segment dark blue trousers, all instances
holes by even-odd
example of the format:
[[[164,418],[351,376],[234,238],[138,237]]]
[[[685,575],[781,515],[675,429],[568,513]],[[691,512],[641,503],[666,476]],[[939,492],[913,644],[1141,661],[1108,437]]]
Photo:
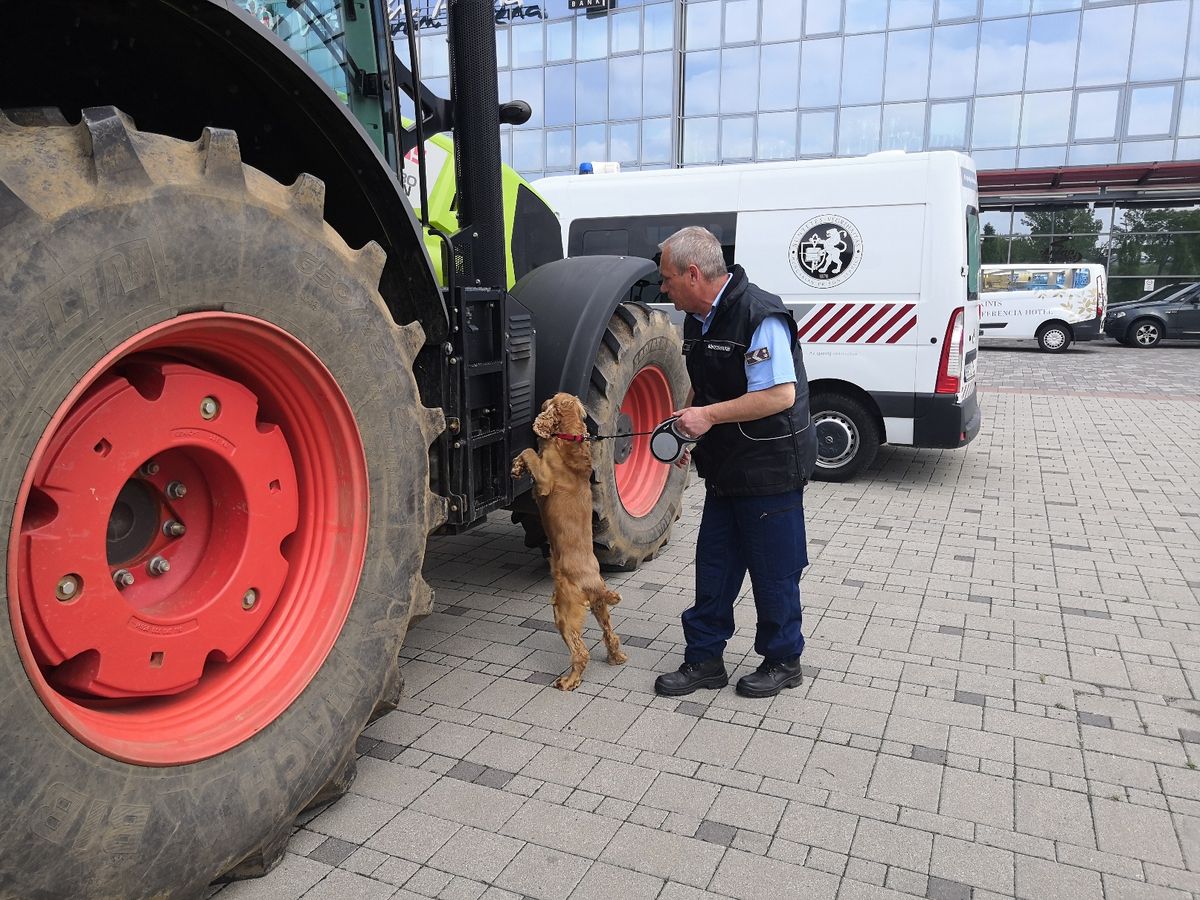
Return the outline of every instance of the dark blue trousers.
[[[804,647],[799,579],[808,560],[803,509],[802,489],[766,496],[728,497],[706,496],[697,544],[695,605],[683,613],[682,620],[686,642],[685,661],[695,663],[722,655],[726,644],[734,632],[734,604],[745,575],[749,570],[757,613],[756,652],[769,661],[789,660],[801,654]]]

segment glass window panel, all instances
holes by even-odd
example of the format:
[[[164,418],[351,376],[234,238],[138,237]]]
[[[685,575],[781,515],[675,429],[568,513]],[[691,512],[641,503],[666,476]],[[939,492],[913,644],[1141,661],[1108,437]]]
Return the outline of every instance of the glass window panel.
[[[979,0],[939,0],[938,7],[938,21],[946,21],[964,18],[973,18],[978,15],[979,7]]]
[[[1191,16],[1191,21],[1189,37],[1189,45],[1186,70],[1186,76],[1191,77],[1200,75],[1200,11],[1194,11]]]
[[[641,158],[643,163],[666,163],[671,161],[671,121],[666,119],[643,120],[642,127],[642,149]]]
[[[693,50],[720,46],[721,33],[721,3],[710,0],[710,2],[696,3],[687,3],[686,8],[684,50]]]
[[[882,98],[884,67],[884,45],[885,37],[883,33],[872,33],[845,38],[841,90],[841,103],[845,105],[867,103],[878,103]]]
[[[1025,84],[1025,91],[1069,87],[1073,84],[1080,15],[1075,13],[1032,17]]]
[[[1006,237],[1000,237],[984,236],[981,241],[980,261],[984,264],[1003,264],[1009,262],[1008,256],[1010,239]]]
[[[541,7],[546,18],[551,19],[559,19],[569,17],[573,17],[574,13],[569,9],[567,0],[542,0]]]
[[[643,69],[643,116],[666,115],[672,113],[674,65],[671,52],[646,54],[642,57]]]
[[[1017,142],[1021,103],[1021,95],[1009,95],[1004,97],[976,98],[972,132],[972,148],[981,148],[1014,146]]]
[[[546,103],[545,112],[545,121],[547,125],[569,125],[575,123],[575,104],[576,90],[575,65],[569,64],[564,66],[554,66],[546,69],[545,92]]]
[[[722,50],[721,96],[721,113],[742,112],[753,112],[756,108],[758,88],[759,60],[757,46]]]
[[[1019,18],[984,22],[981,27],[981,36],[978,65],[977,92],[983,94],[1021,90],[1025,59],[1028,18]]]
[[[835,33],[840,32],[842,25],[842,0],[805,0],[805,36]]]
[[[959,102],[932,104],[930,113],[928,145],[929,149],[961,149],[966,147],[966,129],[968,109],[968,101],[957,101]]]
[[[1076,86],[1086,86],[1120,83],[1126,80],[1134,13],[1132,5],[1085,10],[1083,16]]]
[[[800,133],[800,152],[802,156],[825,155],[833,154],[835,129],[835,113],[831,111],[804,113],[801,118]]]
[[[608,91],[607,86],[608,64],[606,60],[598,60],[576,64],[576,121],[582,123],[603,121],[607,118],[608,102]]]
[[[1184,90],[1177,133],[1181,135],[1200,135],[1200,81],[1187,81],[1184,86]]]
[[[719,97],[720,51],[705,51],[686,54],[684,68],[684,113],[688,116],[718,112]]]
[[[606,134],[606,126],[602,124],[581,126],[576,128],[576,159],[580,162],[602,160],[607,159]]]
[[[509,66],[509,36],[508,29],[497,28],[496,33],[496,40],[498,67],[503,68]]]
[[[1020,143],[1024,145],[1038,145],[1064,143],[1068,140],[1072,94],[1069,90],[1060,92],[1026,94],[1023,105]]]
[[[843,156],[854,156],[874,152],[879,149],[880,126],[880,106],[868,106],[864,107],[845,108],[841,109],[838,136],[838,155]]]
[[[761,160],[793,159],[796,155],[797,115],[795,111],[760,114],[758,121],[757,144],[756,157]]]
[[[1131,232],[1154,233],[1180,231],[1200,231],[1200,209],[1197,205],[1184,202],[1168,206],[1160,206],[1153,203],[1141,203],[1131,202],[1117,205],[1114,213],[1115,229],[1119,231]]]
[[[1173,142],[1169,140],[1155,141],[1127,142],[1121,143],[1119,162],[1148,162],[1171,161],[1173,152]]]
[[[641,31],[640,10],[635,9],[611,15],[611,52],[615,54],[640,50]]]
[[[1192,160],[1200,158],[1200,139],[1194,138],[1176,141],[1175,159],[1180,160]]]
[[[1172,85],[1159,85],[1151,87],[1131,88],[1129,96],[1129,109],[1126,133],[1130,137],[1169,134],[1173,110],[1176,86]]]
[[[1112,251],[1111,270],[1113,274],[1153,277],[1177,275],[1192,276],[1200,273],[1200,234],[1165,234],[1160,236],[1132,235],[1114,235],[1112,239]]]
[[[1033,13],[1049,12],[1078,9],[1081,7],[1081,0],[1033,0],[1032,9]]]
[[[881,145],[882,150],[897,149],[911,151],[923,150],[926,113],[926,103],[895,104],[884,106]]]
[[[983,0],[983,8],[982,13],[984,18],[993,18],[1028,14],[1030,7],[1030,0]]]
[[[1016,161],[1016,149],[994,150],[972,151],[971,155],[976,164],[977,169],[981,170],[988,169],[1010,169],[1015,167]]]
[[[624,164],[636,163],[638,159],[639,147],[639,126],[637,122],[610,125],[609,133],[609,159]]]
[[[1046,147],[1024,148],[1019,151],[1018,158],[1018,168],[1038,168],[1060,166],[1064,164],[1066,155],[1066,146]]]
[[[513,151],[514,163],[513,168],[524,172],[544,168],[543,141],[543,135],[541,130],[516,130],[513,135]]]
[[[927,95],[930,54],[930,28],[889,33],[887,66],[885,84],[885,99],[889,101],[924,99]]]
[[[931,98],[956,97],[969,96],[973,93],[976,67],[978,23],[968,23],[941,27],[934,29],[929,92]]]
[[[1069,150],[1069,164],[1074,165],[1092,165],[1113,163],[1117,161],[1117,155],[1118,145],[1114,143],[1106,143],[1102,144],[1093,144],[1073,145]]]
[[[801,38],[802,18],[798,13],[796,0],[762,0],[762,41],[782,41],[795,40]]]
[[[800,94],[800,105],[805,107],[828,106],[836,105],[839,91],[841,52],[841,38],[828,39],[804,42],[801,55]]]
[[[543,76],[544,69],[516,69],[512,74],[512,84],[513,98],[523,100],[529,103],[532,109],[532,114],[526,125],[533,127],[540,127],[543,123],[544,109]]]
[[[685,165],[692,164],[714,163],[718,161],[717,151],[718,137],[718,118],[707,118],[685,119],[683,126],[683,161]]]
[[[1162,80],[1179,78],[1182,73],[1185,56],[1186,31],[1181,27],[1188,14],[1188,3],[1184,0],[1170,0],[1170,2],[1144,3],[1138,5],[1137,10],[1130,73],[1130,79],[1136,81]]]
[[[574,55],[573,39],[574,35],[574,26],[571,20],[555,22],[547,24],[547,61],[573,60]]]
[[[673,49],[674,43],[674,3],[664,3],[645,7],[643,27],[644,31],[643,40],[643,47],[645,51]]]
[[[1120,90],[1090,91],[1079,92],[1076,96],[1076,104],[1074,140],[1112,139],[1115,135],[1120,98]]]
[[[641,90],[642,84],[642,61],[640,56],[624,56],[609,59],[609,118],[614,119],[637,118],[642,115]]]
[[[753,156],[754,130],[754,121],[752,117],[723,118],[721,125],[721,160],[750,160]]]
[[[503,164],[512,167],[512,156],[511,133],[501,133],[501,160]]]
[[[560,168],[574,168],[573,135],[570,128],[546,132],[546,165],[547,169]]]
[[[761,55],[759,87],[759,109],[766,110],[791,109],[797,107],[800,46],[798,41],[781,44],[764,44],[761,48]]]
[[[755,42],[758,37],[758,0],[727,0],[725,7],[724,42],[730,44],[736,43]]]
[[[420,37],[418,51],[422,78],[433,77],[444,77],[449,75],[448,46],[444,33]]]
[[[543,27],[541,21],[534,24],[525,24],[510,27],[512,50],[511,65],[515,68],[519,67],[540,66],[544,60],[544,46]]]
[[[857,33],[884,29],[887,21],[887,3],[882,0],[846,0],[845,11],[845,33]]]
[[[576,58],[580,60],[599,59],[608,55],[608,17],[589,18],[585,16],[580,16],[575,19],[576,29]]]
[[[987,235],[1006,235],[1010,233],[1012,217],[1012,209],[980,211],[981,233]]]
[[[920,26],[927,26],[931,23],[933,10],[933,0],[891,0],[890,9],[889,28],[893,29]]]
[[[503,103],[513,99],[511,87],[511,73],[507,71],[498,72],[497,78],[498,88],[498,100]],[[449,96],[448,93],[440,96]],[[446,81],[448,90],[448,78]]]

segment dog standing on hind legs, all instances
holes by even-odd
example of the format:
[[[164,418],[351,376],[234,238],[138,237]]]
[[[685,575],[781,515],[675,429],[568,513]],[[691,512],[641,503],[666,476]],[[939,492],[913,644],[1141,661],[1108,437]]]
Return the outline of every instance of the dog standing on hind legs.
[[[610,621],[609,607],[620,602],[620,596],[606,587],[592,545],[591,454],[584,422],[585,409],[573,394],[559,393],[545,401],[532,427],[539,440],[539,450],[526,449],[513,461],[512,476],[521,478],[527,471],[533,476],[535,498],[550,546],[550,566],[555,586],[552,600],[555,624],[571,655],[571,668],[554,683],[560,690],[569,691],[578,687],[590,657],[581,632],[589,608],[601,627],[610,665],[618,665],[627,661]]]

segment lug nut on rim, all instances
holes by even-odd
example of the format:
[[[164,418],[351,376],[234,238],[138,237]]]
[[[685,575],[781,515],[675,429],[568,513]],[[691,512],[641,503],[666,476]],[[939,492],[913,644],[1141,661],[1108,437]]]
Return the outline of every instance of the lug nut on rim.
[[[200,413],[202,418],[206,420],[212,420],[219,414],[220,408],[219,400],[211,396],[207,396],[201,401],[200,408]]]
[[[149,477],[158,473],[160,466],[153,460],[148,460],[139,468],[139,474],[143,477]]]
[[[115,571],[112,575],[113,580],[118,589],[130,586],[135,582],[135,576],[127,569],[123,568]]]
[[[56,588],[56,596],[58,600],[65,602],[73,599],[79,594],[81,587],[81,580],[79,576],[75,574],[68,574],[61,578]]]
[[[179,481],[172,481],[167,485],[166,492],[171,499],[181,499],[186,495],[187,491],[186,485]]]
[[[182,537],[186,532],[186,526],[182,523],[175,520],[168,520],[163,527],[164,534],[169,537]]]
[[[252,588],[247,590],[242,599],[242,605],[243,609],[249,611],[256,605],[258,597],[257,591]]]
[[[168,560],[161,556],[155,556],[149,562],[147,566],[148,572],[153,576],[160,576],[170,571],[170,564]]]

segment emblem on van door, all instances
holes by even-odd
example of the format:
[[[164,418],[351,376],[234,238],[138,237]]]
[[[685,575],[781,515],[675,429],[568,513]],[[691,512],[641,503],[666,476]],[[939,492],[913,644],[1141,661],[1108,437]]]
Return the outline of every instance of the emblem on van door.
[[[790,245],[790,262],[795,275],[808,286],[819,289],[832,288],[846,281],[856,270],[861,260],[863,248],[862,238],[857,228],[847,219],[833,214],[813,218],[804,223],[795,234]]]

